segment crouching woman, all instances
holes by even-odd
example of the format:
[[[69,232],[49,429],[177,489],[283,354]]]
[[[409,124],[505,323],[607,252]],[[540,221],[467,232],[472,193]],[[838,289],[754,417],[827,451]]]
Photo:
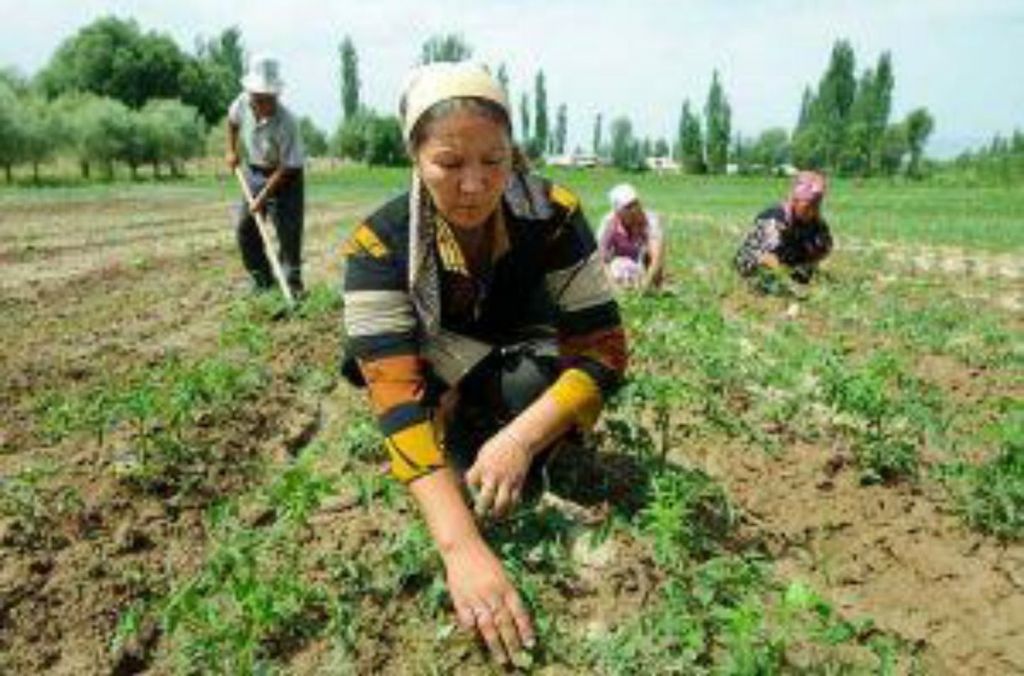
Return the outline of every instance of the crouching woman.
[[[404,136],[413,165],[410,189],[359,224],[345,246],[344,320],[350,377],[364,384],[386,440],[393,475],[409,486],[444,561],[449,591],[461,625],[479,633],[501,664],[534,641],[534,630],[527,610],[499,560],[481,534],[474,513],[502,515],[520,502],[529,479],[556,443],[572,431],[592,427],[607,396],[618,385],[626,365],[626,343],[618,309],[605,280],[593,236],[574,194],[516,167],[507,97],[498,83],[479,65],[440,63],[418,68],[410,77],[400,105]]]

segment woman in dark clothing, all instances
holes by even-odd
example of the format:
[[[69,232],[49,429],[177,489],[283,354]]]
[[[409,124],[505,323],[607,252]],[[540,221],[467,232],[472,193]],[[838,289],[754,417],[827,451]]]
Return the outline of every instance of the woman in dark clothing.
[[[795,282],[806,283],[810,281],[818,265],[831,251],[833,242],[829,227],[821,215],[821,206],[826,190],[825,177],[816,172],[804,171],[797,174],[788,200],[769,208],[756,217],[753,229],[746,237],[735,257],[735,265],[742,276],[754,276],[760,271],[784,270]]]
[[[481,535],[462,485],[474,490],[477,514],[503,514],[520,501],[529,472],[559,438],[594,424],[606,396],[617,386],[626,365],[626,345],[618,310],[605,281],[594,239],[576,197],[566,189],[514,168],[508,105],[501,87],[480,65],[439,63],[415,70],[400,104],[405,138],[414,167],[410,192],[391,201],[356,227],[345,248],[345,324],[350,375],[365,384],[384,436],[395,476],[407,484],[424,517],[445,564],[449,589],[460,624],[479,633],[502,664],[534,640],[530,617],[499,561]]]

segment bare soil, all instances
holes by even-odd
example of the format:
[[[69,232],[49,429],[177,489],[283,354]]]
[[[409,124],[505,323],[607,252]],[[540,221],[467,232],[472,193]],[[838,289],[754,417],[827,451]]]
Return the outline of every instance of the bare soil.
[[[214,496],[236,494],[258,478],[259,458],[275,458],[316,436],[336,434],[357,399],[343,388],[311,398],[289,377],[300,364],[332,368],[338,350],[337,317],[300,326],[281,322],[272,327],[276,352],[269,386],[229,418],[211,420],[200,433],[218,450],[201,492],[176,501],[130,491],[115,477],[111,464],[120,449],[117,434],[103,442],[77,436],[49,445],[38,427],[37,402],[45,393],[80,390],[158,365],[172,355],[196,358],[216,351],[218,330],[231,301],[246,291],[229,221],[231,203],[200,192],[177,191],[162,198],[117,195],[108,199],[10,205],[0,213],[0,257],[4,270],[0,309],[0,481],[47,460],[59,469],[39,487],[49,507],[64,494],[78,497],[35,530],[24,516],[0,517],[0,673],[123,674],[149,671],[159,631],[148,627],[129,650],[110,649],[118,617],[134,601],[166,592],[171,580],[183,578],[203,560],[207,545],[202,513]],[[1024,672],[1024,547],[973,534],[950,512],[946,496],[931,482],[893,486],[861,486],[846,448],[792,444],[773,456],[753,448],[687,446],[677,450],[678,459],[703,466],[720,481],[743,513],[750,538],[764,542],[785,576],[808,580],[846,614],[873,617],[880,627],[914,644],[928,673],[1008,674]],[[631,550],[613,539],[598,552],[580,553],[580,579],[553,602],[582,636],[606,633],[617,619],[641,611],[657,583],[647,552]],[[431,667],[432,654],[396,655],[393,642],[398,636],[426,651],[438,627],[411,626],[398,601],[386,606],[368,598],[356,663],[363,674]],[[309,551],[355,556],[392,520],[412,518],[407,514],[370,514],[342,503],[318,516]],[[335,283],[338,277],[338,226],[373,206],[313,204],[307,208],[307,281]],[[948,274],[994,274],[1014,284],[1019,278],[1019,261],[1001,259],[928,265]],[[314,641],[291,656],[292,671],[309,674],[323,668],[331,646]],[[942,362],[942,379],[968,399],[979,385],[964,366]],[[444,668],[470,673],[490,671],[478,648],[469,642]],[[729,299],[732,311],[743,311],[743,301]]]

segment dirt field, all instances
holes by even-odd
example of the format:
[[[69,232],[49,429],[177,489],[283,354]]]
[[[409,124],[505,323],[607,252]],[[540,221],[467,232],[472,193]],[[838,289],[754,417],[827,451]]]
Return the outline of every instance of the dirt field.
[[[163,186],[6,196],[0,215],[0,345],[0,673],[156,673],[274,668],[289,673],[487,673],[484,651],[453,629],[439,584],[439,565],[402,491],[383,476],[362,397],[338,381],[340,244],[356,218],[393,189],[394,179],[350,196],[310,191],[305,245],[310,299],[298,316],[275,320],[275,300],[249,297],[229,223],[232,192],[225,186]],[[659,526],[650,457],[630,454],[617,428],[603,427],[584,463],[569,462],[546,507],[491,532],[537,611],[546,640],[532,667],[540,673],[631,672],[659,662],[646,651],[679,651],[684,639],[670,639],[673,585],[703,580],[715,561],[768,576],[693,616],[706,634],[691,663],[708,672],[759,673],[736,656],[774,654],[774,668],[793,672],[842,664],[855,673],[1024,674],[1024,544],[969,523],[957,495],[968,490],[951,468],[986,462],[999,451],[989,429],[1018,410],[1024,393],[1021,251],[978,253],[857,240],[838,252],[818,293],[796,300],[756,296],[722,274],[737,222],[731,207],[708,214],[650,186],[653,201],[673,225],[673,296],[626,303],[636,374],[652,378],[667,372],[696,383],[686,396],[645,394],[608,414],[664,434],[668,466],[727,501],[730,527],[719,529],[701,506]],[[889,423],[918,453],[911,473],[867,481],[860,414],[815,388],[829,377],[815,348],[827,351],[841,385],[872,371],[869,357],[881,351],[902,355],[894,403],[925,402]],[[815,634],[778,619],[780,600],[796,581],[810,586],[829,608],[829,627],[851,627],[849,636],[820,648]],[[968,331],[943,299],[955,295],[981,318]],[[736,637],[739,608],[763,613],[749,640]],[[785,355],[788,370],[771,370],[773,340],[806,347]],[[769,365],[735,373],[722,365],[744,359]],[[685,555],[667,558],[662,543],[674,538]],[[672,530],[690,517],[706,531]],[[268,595],[237,591],[247,579]],[[708,243],[691,247],[691,238],[710,231]],[[859,263],[869,255],[879,262],[869,273]]]

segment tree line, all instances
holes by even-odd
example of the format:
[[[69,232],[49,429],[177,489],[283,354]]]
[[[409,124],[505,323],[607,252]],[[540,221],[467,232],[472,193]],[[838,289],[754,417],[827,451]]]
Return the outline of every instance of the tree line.
[[[129,167],[133,177],[143,165],[179,174],[184,161],[211,151],[219,154],[224,114],[240,88],[246,55],[241,32],[230,27],[211,39],[197,39],[193,54],[183,51],[168,35],[142,31],[135,21],[106,16],[82,28],[59,46],[45,67],[30,80],[9,71],[0,71],[0,163],[10,181],[12,167],[28,163],[37,177],[40,165],[58,155],[77,158],[84,176],[90,176],[94,165],[110,176],[117,161]],[[899,121],[890,119],[895,78],[891,55],[887,52],[857,76],[855,54],[848,40],[836,41],[825,71],[815,87],[806,86],[792,132],[782,127],[765,130],[753,139],[744,139],[732,129],[732,109],[719,72],[714,70],[703,106],[683,100],[675,140],[641,138],[627,116],[617,116],[606,125],[602,113],[594,119],[591,152],[622,169],[643,169],[649,157],[673,158],[688,174],[771,171],[788,164],[848,175],[923,175],[923,149],[935,123],[926,108],[918,108]],[[303,139],[311,155],[333,155],[371,164],[394,165],[408,163],[397,116],[372,109],[361,101],[362,78],[355,43],[347,35],[337,47],[341,121],[329,137],[307,117],[299,119]],[[537,160],[567,152],[568,108],[558,104],[553,120],[549,112],[549,93],[544,69],[536,71],[532,83],[513,98],[506,66],[500,63],[494,72],[509,98],[519,143],[528,156]],[[460,34],[440,34],[422,44],[420,63],[471,59],[474,50]]]
[[[643,170],[649,157],[674,158],[687,173],[772,172],[787,164],[824,170],[836,174],[864,176],[905,174],[914,178],[923,175],[923,149],[934,128],[934,119],[926,108],[916,108],[901,121],[891,121],[892,96],[895,80],[890,52],[883,53],[875,66],[865,69],[857,78],[855,53],[847,40],[836,41],[828,65],[816,87],[806,87],[794,129],[771,128],[749,141],[732,131],[732,110],[718,70],[714,71],[705,101],[701,108],[684,99],[675,142],[640,137],[627,115],[611,119],[606,135],[604,116],[598,113],[594,122],[591,153],[624,170]],[[359,104],[358,56],[350,37],[346,37],[340,48],[343,119],[336,136],[336,152],[343,157],[381,164],[406,161],[397,117],[378,113]],[[505,65],[500,64],[495,75],[509,96],[520,145],[532,159],[564,154],[567,150],[568,112],[565,104],[558,105],[554,126],[549,119],[547,82],[542,68],[534,77],[532,93],[524,88],[515,106]],[[472,49],[459,34],[433,36],[422,46],[420,63],[471,59]]]
[[[949,173],[972,184],[983,183],[995,183],[1004,184],[1019,183],[1024,177],[1024,133],[1016,129],[1010,136],[995,135],[990,142],[975,150],[964,152],[945,167]]]
[[[28,80],[12,70],[0,71],[0,162],[9,183],[15,166],[30,165],[37,181],[40,165],[59,155],[77,160],[84,178],[92,177],[94,166],[110,177],[117,162],[127,166],[135,178],[140,167],[148,165],[158,177],[164,171],[181,175],[186,160],[206,154],[211,138],[224,138],[220,128],[228,106],[240,90],[239,82],[244,70],[245,52],[240,31],[233,26],[211,39],[197,39],[194,53],[184,52],[170,36],[155,32],[143,32],[135,21],[106,16],[84,27],[60,45],[40,72]],[[315,149],[327,143],[308,117],[299,124],[308,143]],[[223,143],[213,151],[222,153]]]
[[[8,182],[12,180],[12,167],[23,164],[31,165],[34,179],[38,181],[40,165],[51,160],[59,153],[75,159],[79,164],[83,177],[89,178],[97,165],[107,178],[113,175],[115,163],[120,162],[128,166],[133,177],[137,177],[139,166],[150,165],[155,176],[160,176],[162,166],[172,175],[181,175],[184,161],[204,153],[205,123],[197,109],[176,99],[153,98],[136,110],[116,99],[85,92],[70,92],[50,101],[29,90],[8,74],[0,79],[0,160]]]
[[[717,70],[713,74],[702,110],[685,98],[681,110],[676,138],[670,153],[685,172],[696,174],[720,174],[730,170],[745,173],[775,171],[786,165],[825,170],[834,174],[864,176],[905,174],[914,178],[923,175],[923,149],[934,128],[934,119],[926,108],[917,108],[900,121],[891,121],[892,96],[895,80],[890,52],[883,53],[874,67],[867,68],[857,77],[854,51],[847,40],[836,41],[828,65],[816,87],[806,86],[793,132],[781,127],[769,128],[750,141],[732,133],[732,110]],[[595,122],[593,153],[609,156],[614,165],[624,168],[639,167],[646,156],[669,157],[668,143],[664,142],[634,137],[628,118],[616,118],[611,124],[611,147],[602,146],[602,118],[599,114]]]
[[[401,134],[401,125],[396,115],[378,112],[362,104],[360,96],[361,81],[357,50],[350,36],[345,36],[339,47],[339,75],[343,118],[334,137],[333,150],[339,156],[372,164],[399,164],[408,162]],[[542,68],[534,75],[532,100],[527,90],[522,92],[516,109],[510,89],[508,70],[502,63],[494,71],[495,77],[503,88],[512,108],[512,124],[519,129],[519,144],[528,157],[535,159],[566,152],[568,112],[566,104],[559,104],[553,126],[549,117],[546,78]],[[419,63],[457,62],[472,59],[473,49],[460,34],[440,34],[428,38],[421,48]]]

